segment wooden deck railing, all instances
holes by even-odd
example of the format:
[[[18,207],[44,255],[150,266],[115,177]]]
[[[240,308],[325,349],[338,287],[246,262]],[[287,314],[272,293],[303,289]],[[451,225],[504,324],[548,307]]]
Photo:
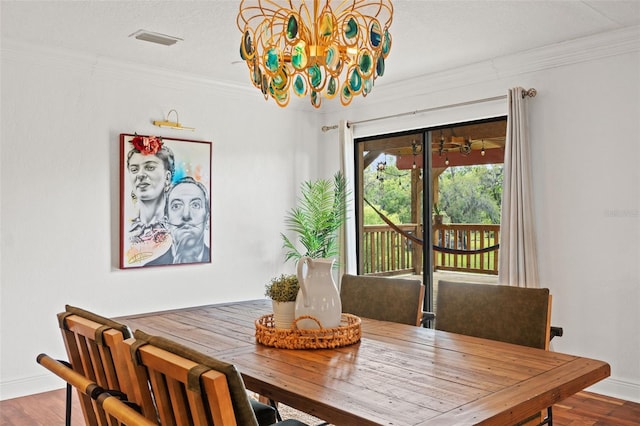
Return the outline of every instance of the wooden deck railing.
[[[421,273],[421,255],[422,249],[421,245],[409,239],[405,236],[386,225],[365,225],[363,239],[363,274],[382,274]],[[417,224],[406,224],[398,226],[402,231],[420,237],[423,232],[417,232]]]
[[[484,252],[472,253],[475,251],[490,248],[499,244],[500,225],[464,224],[443,224],[441,225],[433,225],[434,240],[433,265],[436,270],[444,270],[490,274],[497,275],[498,271],[498,249]],[[438,251],[436,247],[440,247],[468,253],[449,253]]]
[[[444,224],[442,225],[433,225],[434,240],[433,263],[435,270],[443,270],[469,272],[497,275],[498,267],[498,249],[476,253],[472,252],[496,246],[499,242],[499,235],[500,225],[464,224]],[[386,225],[365,225],[363,239],[363,273],[386,275],[408,273],[422,274],[421,254],[422,246]],[[417,224],[403,224],[398,227],[404,232],[420,237],[422,233]],[[439,251],[438,248],[443,248],[447,251],[458,251],[455,253]]]

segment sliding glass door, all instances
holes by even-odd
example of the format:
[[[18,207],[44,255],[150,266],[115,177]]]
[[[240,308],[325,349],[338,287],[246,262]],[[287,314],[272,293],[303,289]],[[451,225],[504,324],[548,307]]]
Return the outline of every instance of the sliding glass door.
[[[354,199],[356,206],[358,275],[402,275],[419,277],[426,286],[425,310],[433,310],[434,286],[434,271],[441,271],[497,275],[497,266],[502,166],[506,131],[506,117],[456,124],[355,140],[356,184]]]

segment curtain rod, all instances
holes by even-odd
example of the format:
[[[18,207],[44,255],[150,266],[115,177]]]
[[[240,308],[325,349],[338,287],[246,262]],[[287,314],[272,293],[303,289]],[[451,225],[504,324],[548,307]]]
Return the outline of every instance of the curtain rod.
[[[353,125],[399,117],[408,115],[412,115],[444,109],[481,103],[499,100],[506,99],[507,95],[498,96],[474,100],[451,104],[439,106],[408,112],[401,113],[353,122],[347,122],[347,126],[350,127]],[[522,98],[529,97],[534,97],[538,94],[535,88],[531,88],[522,92]],[[339,125],[333,125],[331,126],[322,126],[322,131],[325,132],[332,130],[337,129]]]

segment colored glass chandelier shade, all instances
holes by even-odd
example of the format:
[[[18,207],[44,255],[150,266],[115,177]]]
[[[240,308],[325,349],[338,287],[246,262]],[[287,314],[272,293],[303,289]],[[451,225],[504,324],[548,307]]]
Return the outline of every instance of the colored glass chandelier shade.
[[[373,88],[375,79],[384,74],[385,61],[391,50],[392,40],[389,28],[392,22],[393,6],[390,0],[317,0],[310,1],[300,0],[242,0],[237,18],[237,25],[241,32],[240,55],[247,64],[252,84],[261,91],[266,99],[272,98],[282,107],[288,105],[292,95],[308,97],[315,108],[320,108],[323,98],[331,99],[339,95],[342,105],[349,105],[356,95],[366,96]]]

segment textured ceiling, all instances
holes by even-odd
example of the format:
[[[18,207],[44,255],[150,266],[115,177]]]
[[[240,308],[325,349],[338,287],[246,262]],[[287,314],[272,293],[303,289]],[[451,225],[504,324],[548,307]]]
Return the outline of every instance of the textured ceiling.
[[[239,1],[216,0],[200,1],[1,1],[2,40],[20,41],[81,52],[91,56],[182,72],[222,82],[243,85],[250,85],[246,67],[239,59],[240,32],[235,25]],[[640,0],[571,1],[517,0],[474,0],[462,1],[394,0],[395,11],[391,31],[393,44],[384,76],[376,81],[376,85],[391,83],[415,76],[442,71],[547,45],[640,24]],[[176,36],[185,40],[169,47],[136,40],[128,35],[140,29]]]

